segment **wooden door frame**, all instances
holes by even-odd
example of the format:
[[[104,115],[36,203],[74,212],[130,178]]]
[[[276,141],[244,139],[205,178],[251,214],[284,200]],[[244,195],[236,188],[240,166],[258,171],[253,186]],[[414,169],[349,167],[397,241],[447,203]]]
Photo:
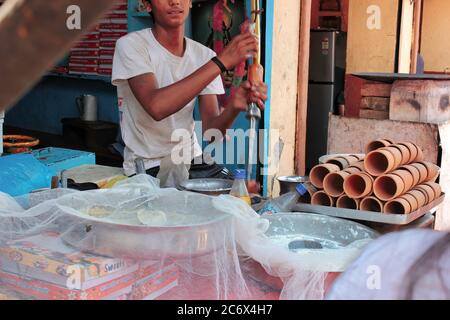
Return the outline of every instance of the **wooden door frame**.
[[[301,0],[301,11],[300,32],[299,55],[298,82],[297,92],[298,92],[296,133],[295,168],[296,174],[303,176],[306,172],[306,156],[305,158],[306,148],[307,118],[308,96],[309,67],[310,49],[310,35],[312,4],[312,0]]]

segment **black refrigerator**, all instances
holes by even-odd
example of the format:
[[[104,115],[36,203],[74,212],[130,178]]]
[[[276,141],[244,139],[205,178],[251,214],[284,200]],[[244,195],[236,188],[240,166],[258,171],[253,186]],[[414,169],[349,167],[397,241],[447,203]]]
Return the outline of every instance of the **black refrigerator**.
[[[310,54],[309,77],[307,129],[306,150],[306,168],[311,169],[314,165],[318,164],[318,159],[327,153],[328,127],[329,113],[337,114],[339,101],[343,96],[345,76],[346,60],[346,33],[332,30],[311,30]]]

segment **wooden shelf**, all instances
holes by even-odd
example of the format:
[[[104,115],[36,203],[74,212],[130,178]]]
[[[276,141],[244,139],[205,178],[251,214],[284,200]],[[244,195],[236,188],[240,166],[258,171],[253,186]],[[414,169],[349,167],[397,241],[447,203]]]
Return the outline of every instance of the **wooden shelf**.
[[[348,26],[348,0],[340,0],[340,4],[341,10],[339,11],[320,11],[320,0],[312,0],[311,19],[311,29],[317,29],[322,28],[320,18],[327,17],[341,17],[341,23],[340,30],[343,32],[347,32]]]
[[[97,75],[81,75],[69,74],[65,74],[50,72],[45,75],[46,76],[53,77],[70,78],[75,79],[92,80],[101,81],[109,83],[111,83],[111,77]]]

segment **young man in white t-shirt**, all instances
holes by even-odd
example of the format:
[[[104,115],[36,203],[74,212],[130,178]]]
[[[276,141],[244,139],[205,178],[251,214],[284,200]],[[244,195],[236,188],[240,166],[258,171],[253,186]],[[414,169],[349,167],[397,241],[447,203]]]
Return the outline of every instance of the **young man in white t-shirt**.
[[[184,37],[184,26],[192,4],[191,0],[145,0],[148,12],[154,17],[154,28],[131,33],[118,40],[114,57],[112,81],[117,86],[122,136],[126,146],[124,154],[124,170],[127,175],[135,174],[135,159],[140,158],[144,159],[145,168],[149,174],[156,175],[162,159],[170,155],[175,146],[192,150],[192,158],[202,156],[202,150],[195,136],[193,115],[195,100],[199,99],[200,111],[203,130],[217,129],[224,133],[231,126],[240,112],[246,112],[248,103],[255,102],[262,110],[267,97],[267,86],[263,83],[244,83],[220,114],[217,96],[223,94],[224,90],[220,75],[224,71],[232,69],[251,55],[255,56],[258,46],[258,39],[249,33],[235,37],[219,57],[213,51],[199,43]],[[173,141],[172,134],[176,129],[183,129],[191,135],[188,140]]]

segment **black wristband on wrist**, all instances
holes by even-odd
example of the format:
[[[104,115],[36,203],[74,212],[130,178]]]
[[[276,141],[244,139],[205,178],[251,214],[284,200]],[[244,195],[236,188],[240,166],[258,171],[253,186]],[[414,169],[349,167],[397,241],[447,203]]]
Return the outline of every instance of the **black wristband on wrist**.
[[[228,72],[228,70],[225,66],[217,57],[214,57],[210,60],[213,62],[219,67],[222,73]]]

